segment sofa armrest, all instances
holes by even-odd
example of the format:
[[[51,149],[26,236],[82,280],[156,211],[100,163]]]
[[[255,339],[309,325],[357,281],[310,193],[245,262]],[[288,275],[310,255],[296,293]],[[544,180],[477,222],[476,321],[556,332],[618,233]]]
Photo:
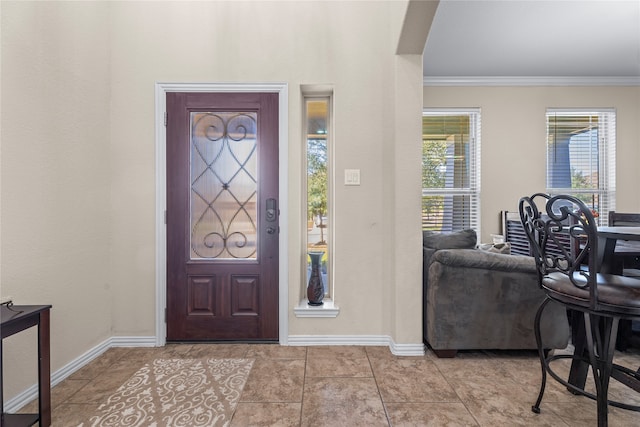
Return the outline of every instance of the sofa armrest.
[[[450,266],[492,270],[497,271],[523,272],[526,273],[536,273],[536,267],[534,258],[529,256],[501,254],[475,249],[444,249],[436,251],[432,256],[429,263],[437,262]]]
[[[438,251],[437,250],[432,248],[424,247],[423,245],[423,266],[425,270],[428,270],[428,266],[430,263],[434,253]]]

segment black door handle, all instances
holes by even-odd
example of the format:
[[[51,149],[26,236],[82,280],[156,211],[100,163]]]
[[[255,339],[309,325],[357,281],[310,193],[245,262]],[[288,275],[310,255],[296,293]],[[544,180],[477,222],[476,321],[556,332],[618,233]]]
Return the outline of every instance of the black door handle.
[[[268,198],[266,202],[266,221],[271,222],[275,222],[277,219],[277,203],[276,199],[272,198]]]

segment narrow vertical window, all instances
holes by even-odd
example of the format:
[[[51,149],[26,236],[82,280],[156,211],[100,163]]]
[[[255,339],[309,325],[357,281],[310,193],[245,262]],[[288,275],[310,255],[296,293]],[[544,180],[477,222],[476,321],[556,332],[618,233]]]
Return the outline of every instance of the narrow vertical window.
[[[590,111],[549,109],[546,114],[547,128],[547,192],[551,194],[570,194],[577,197],[599,215],[599,225],[606,225],[609,211],[615,210],[615,112],[611,110]]]
[[[320,274],[324,288],[324,297],[331,298],[331,257],[331,230],[332,224],[330,212],[330,137],[331,133],[330,124],[330,96],[304,96],[304,144],[306,171],[305,214],[306,236],[305,249],[303,265],[305,285],[309,282],[312,272],[312,266],[313,258],[319,264]]]

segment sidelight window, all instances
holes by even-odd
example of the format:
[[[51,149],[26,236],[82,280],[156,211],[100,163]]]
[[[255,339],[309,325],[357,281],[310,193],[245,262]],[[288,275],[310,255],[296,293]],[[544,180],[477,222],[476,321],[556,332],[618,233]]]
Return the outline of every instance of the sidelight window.
[[[331,230],[332,226],[330,184],[331,169],[330,158],[331,150],[330,95],[304,95],[304,120],[305,184],[304,198],[305,250],[303,254],[303,276],[305,287],[310,278],[312,267],[312,257],[319,258],[320,272],[324,288],[325,298],[331,297],[332,282],[331,267],[332,251]]]

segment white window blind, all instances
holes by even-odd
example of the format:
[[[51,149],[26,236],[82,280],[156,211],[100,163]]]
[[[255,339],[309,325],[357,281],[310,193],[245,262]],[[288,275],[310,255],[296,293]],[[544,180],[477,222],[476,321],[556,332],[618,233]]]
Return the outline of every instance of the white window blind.
[[[615,210],[615,127],[615,111],[610,109],[590,111],[550,109],[546,112],[547,132],[547,193],[552,194],[570,194],[577,197],[598,214],[599,225],[606,225],[609,211]]]
[[[480,217],[480,143],[481,125],[479,109],[428,109],[423,111],[422,195],[422,229],[448,232],[471,228],[479,233]]]

